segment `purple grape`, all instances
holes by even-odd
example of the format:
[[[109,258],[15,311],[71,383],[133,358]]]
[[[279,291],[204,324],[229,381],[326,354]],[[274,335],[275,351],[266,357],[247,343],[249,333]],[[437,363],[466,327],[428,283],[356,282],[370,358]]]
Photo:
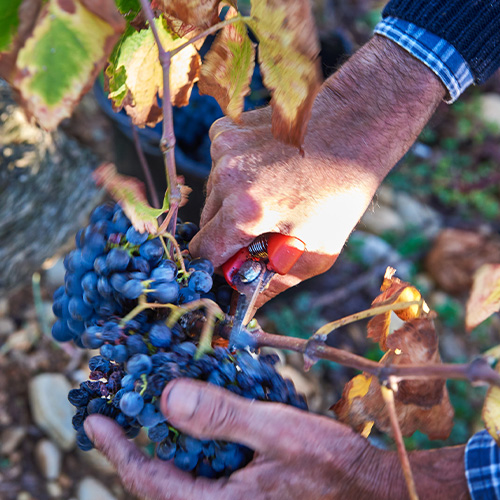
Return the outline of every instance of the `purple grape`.
[[[122,412],[126,415],[130,417],[134,417],[138,415],[142,410],[144,406],[144,399],[139,393],[135,392],[128,392],[123,395],[120,401],[120,408]]]

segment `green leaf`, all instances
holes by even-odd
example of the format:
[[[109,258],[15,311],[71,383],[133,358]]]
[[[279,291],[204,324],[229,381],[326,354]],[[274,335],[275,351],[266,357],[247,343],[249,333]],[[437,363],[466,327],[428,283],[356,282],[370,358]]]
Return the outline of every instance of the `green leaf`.
[[[148,203],[144,184],[136,178],[122,175],[117,172],[116,166],[110,163],[103,164],[94,171],[93,176],[97,184],[104,187],[109,193],[120,205],[136,230],[155,234],[158,227],[157,218],[168,210],[169,206],[168,194],[166,194],[164,199],[162,208],[158,209],[151,207]]]
[[[10,49],[13,40],[17,32],[20,20],[19,19],[18,10],[23,0],[0,0],[0,52],[6,51]]]
[[[113,54],[106,72],[110,94],[115,109],[119,109],[123,106],[132,119],[134,124],[142,127],[146,125],[154,125],[162,119],[157,97],[163,98],[163,72],[158,57],[158,49],[151,29],[149,27],[140,31],[136,31],[131,28],[127,30]],[[194,82],[198,77],[200,66],[200,58],[195,47],[190,45],[172,58],[170,72],[170,85],[171,101],[173,105],[182,106],[187,105]],[[187,38],[180,37],[168,28],[166,23],[162,17],[155,20],[161,42],[165,50],[171,50],[187,41]]]
[[[246,25],[241,21],[224,27],[217,36],[204,60],[201,70],[199,85],[200,93],[211,95],[217,100],[224,113],[236,121],[240,118],[244,105],[244,97],[250,93],[250,84],[255,63],[255,48],[248,35]],[[231,7],[225,19],[235,17],[238,13]]]
[[[116,6],[120,12],[128,21],[132,21],[137,15],[141,9],[140,0],[115,0]]]
[[[42,127],[50,130],[56,128],[62,119],[69,116],[83,94],[89,87],[104,64],[111,50],[124,27],[123,20],[116,10],[113,1],[101,2],[98,15],[84,5],[89,0],[67,0],[63,2],[50,0],[44,7],[38,19],[32,34],[18,54],[13,85],[19,90],[26,110],[36,118]]]
[[[252,0],[251,9],[251,19],[247,22],[259,41],[258,55],[264,85],[272,92],[271,106],[273,107],[272,128],[274,136],[288,144],[300,146],[302,142],[310,115],[313,102],[321,82],[318,63],[319,44],[315,27],[308,0]]]

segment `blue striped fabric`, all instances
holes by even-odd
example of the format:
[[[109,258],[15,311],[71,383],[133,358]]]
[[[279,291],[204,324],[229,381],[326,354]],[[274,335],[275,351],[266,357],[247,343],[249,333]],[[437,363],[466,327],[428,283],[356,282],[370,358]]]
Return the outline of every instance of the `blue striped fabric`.
[[[450,43],[424,29],[404,20],[393,17],[386,17],[376,25],[374,32],[391,39],[426,65],[441,79],[448,91],[448,95],[444,100],[449,103],[454,102],[474,80],[472,73],[466,61]]]
[[[500,499],[500,448],[486,430],[477,433],[468,441],[465,452],[465,469],[470,493],[472,500],[496,500]]]

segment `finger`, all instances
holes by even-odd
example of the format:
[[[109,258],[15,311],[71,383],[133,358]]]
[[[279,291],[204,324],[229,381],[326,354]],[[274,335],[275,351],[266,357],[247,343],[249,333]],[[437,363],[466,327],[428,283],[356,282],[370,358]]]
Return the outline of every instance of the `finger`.
[[[242,114],[239,122],[235,122],[227,117],[220,118],[213,123],[209,131],[209,135],[211,142],[221,131],[232,130],[239,130],[243,128],[251,128],[255,126],[260,126],[266,123],[271,124],[271,107],[267,105],[267,107],[245,112]]]
[[[195,257],[202,257],[210,259],[215,267],[219,267],[241,248],[250,244],[259,233],[259,227],[254,227],[259,217],[260,209],[251,197],[245,193],[238,192],[232,194],[222,202],[221,206],[211,219],[206,222],[208,216],[204,216],[203,221],[204,225],[191,241],[189,247],[190,253]]]
[[[294,460],[302,457],[323,455],[328,444],[325,436],[337,438],[350,430],[324,417],[310,414],[289,406],[266,402],[259,402],[240,397],[218,387],[197,381],[181,379],[168,384],[162,394],[161,409],[172,424],[189,434],[202,439],[218,439],[241,443],[269,457],[277,457],[283,460]]]
[[[173,500],[187,500],[205,498],[212,500],[221,499],[221,488],[224,482],[216,481],[210,481],[203,478],[193,479],[191,475],[176,468],[172,463],[148,458],[130,441],[126,438],[120,426],[110,419],[99,415],[92,415],[87,418],[84,424],[86,433],[99,451],[113,464],[125,487],[133,493],[146,500],[168,499]]]

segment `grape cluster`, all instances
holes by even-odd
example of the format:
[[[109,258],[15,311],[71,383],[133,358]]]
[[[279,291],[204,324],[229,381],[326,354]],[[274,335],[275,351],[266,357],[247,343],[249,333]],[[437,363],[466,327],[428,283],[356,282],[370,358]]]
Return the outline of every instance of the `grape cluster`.
[[[248,398],[286,403],[305,409],[307,405],[289,380],[284,380],[275,370],[276,355],[259,356],[247,350],[230,350],[220,345],[211,352],[196,357],[199,334],[198,324],[204,321],[203,312],[195,309],[172,323],[169,319],[175,307],[205,298],[213,299],[224,312],[228,312],[231,290],[227,285],[213,286],[217,281],[212,264],[206,259],[190,259],[186,246],[199,229],[193,223],[177,224],[176,239],[183,254],[172,260],[160,238],[135,230],[119,205],[106,204],[97,208],[91,216],[89,225],[76,234],[76,248],[65,257],[65,285],[55,291],[53,309],[58,319],[51,330],[55,339],[62,342],[72,340],[80,347],[100,350],[100,354],[89,360],[90,377],[77,388],[70,391],[68,399],[78,409],[72,421],[77,434],[77,445],[84,450],[92,449],[92,444],[85,433],[83,423],[88,414],[101,414],[114,419],[129,438],[135,437],[143,426],[147,428],[149,439],[156,444],[156,454],[160,459],[173,460],[178,467],[208,477],[227,475],[248,463],[254,452],[240,444],[209,440],[203,441],[188,436],[169,425],[159,408],[161,393],[168,382],[180,377],[203,380]],[[139,300],[145,307],[138,310]],[[157,307],[162,304],[171,304],[167,307]]]

